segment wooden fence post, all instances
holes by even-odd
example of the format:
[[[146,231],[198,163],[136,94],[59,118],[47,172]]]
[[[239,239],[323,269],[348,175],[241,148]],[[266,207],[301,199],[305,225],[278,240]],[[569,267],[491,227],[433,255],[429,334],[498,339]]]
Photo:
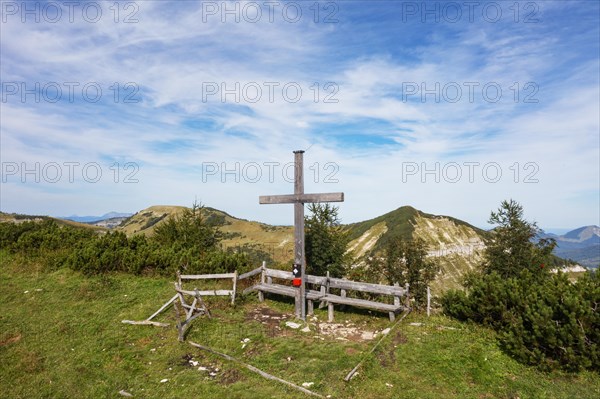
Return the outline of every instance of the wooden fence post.
[[[398,296],[394,296],[394,306],[399,306],[400,304],[400,299]],[[391,322],[393,322],[395,319],[395,312],[391,311],[393,312],[389,312],[389,317]],[[394,283],[394,287],[399,287],[399,283],[395,282],[397,283]]]
[[[231,303],[233,306],[235,303],[236,292],[237,286],[238,273],[237,270],[235,270],[233,280],[233,290],[232,294]]]
[[[261,275],[260,280],[261,284],[265,284],[266,262],[267,261],[263,261],[261,267]],[[264,300],[264,293],[260,290],[258,290],[258,296],[259,302],[263,302]]]
[[[427,286],[427,315],[429,318],[430,314],[430,310],[431,304],[430,306],[431,297],[430,288],[431,287]]]

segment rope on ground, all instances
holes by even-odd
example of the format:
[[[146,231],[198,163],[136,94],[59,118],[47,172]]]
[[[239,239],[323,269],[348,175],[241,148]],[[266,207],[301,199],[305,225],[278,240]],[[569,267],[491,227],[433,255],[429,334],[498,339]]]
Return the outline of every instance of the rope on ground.
[[[190,345],[209,352],[213,354],[243,366],[249,370],[258,374],[267,379],[276,381],[298,390],[306,394],[324,399],[325,397],[319,394],[297,385],[267,373],[255,367],[245,363],[233,357],[223,353],[218,352],[212,349],[202,345],[189,341],[188,341]]]
[[[403,315],[391,328],[388,334],[383,335],[379,340],[373,347],[360,361],[346,376],[343,380],[347,382],[350,381],[364,361],[365,361],[367,357],[371,355],[377,348],[386,337],[391,335],[392,332],[400,323],[411,311],[410,307]]]

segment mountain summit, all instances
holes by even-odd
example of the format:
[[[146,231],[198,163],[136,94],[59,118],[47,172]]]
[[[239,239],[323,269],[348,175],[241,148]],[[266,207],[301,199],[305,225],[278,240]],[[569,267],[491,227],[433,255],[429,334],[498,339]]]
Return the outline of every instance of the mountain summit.
[[[557,246],[553,252],[558,256],[567,259],[571,259],[586,267],[597,268],[600,264],[600,227],[596,225],[591,225],[578,228],[568,232],[564,235],[546,234],[540,235],[540,238],[553,238],[557,241]]]

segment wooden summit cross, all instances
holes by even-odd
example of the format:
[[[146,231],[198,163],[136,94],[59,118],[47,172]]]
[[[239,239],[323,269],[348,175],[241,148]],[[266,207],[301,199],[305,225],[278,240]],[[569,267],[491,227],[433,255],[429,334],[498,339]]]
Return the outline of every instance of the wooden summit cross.
[[[344,193],[340,192],[334,193],[304,194],[303,150],[294,151],[294,194],[286,195],[259,196],[259,204],[281,204],[294,203],[294,223],[295,231],[294,254],[294,261],[293,272],[295,277],[300,277],[299,295],[296,296],[295,310],[296,316],[305,321],[306,315],[306,306],[305,271],[306,267],[305,256],[304,212],[304,203],[339,202],[344,202]]]

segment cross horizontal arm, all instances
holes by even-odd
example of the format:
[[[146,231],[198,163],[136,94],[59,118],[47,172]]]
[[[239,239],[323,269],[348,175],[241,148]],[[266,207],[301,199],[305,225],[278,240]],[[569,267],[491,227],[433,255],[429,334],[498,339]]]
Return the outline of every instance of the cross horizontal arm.
[[[344,193],[339,192],[337,193],[304,194],[277,195],[265,196],[259,196],[259,204],[274,204],[297,203],[309,203],[332,202],[344,202]]]

